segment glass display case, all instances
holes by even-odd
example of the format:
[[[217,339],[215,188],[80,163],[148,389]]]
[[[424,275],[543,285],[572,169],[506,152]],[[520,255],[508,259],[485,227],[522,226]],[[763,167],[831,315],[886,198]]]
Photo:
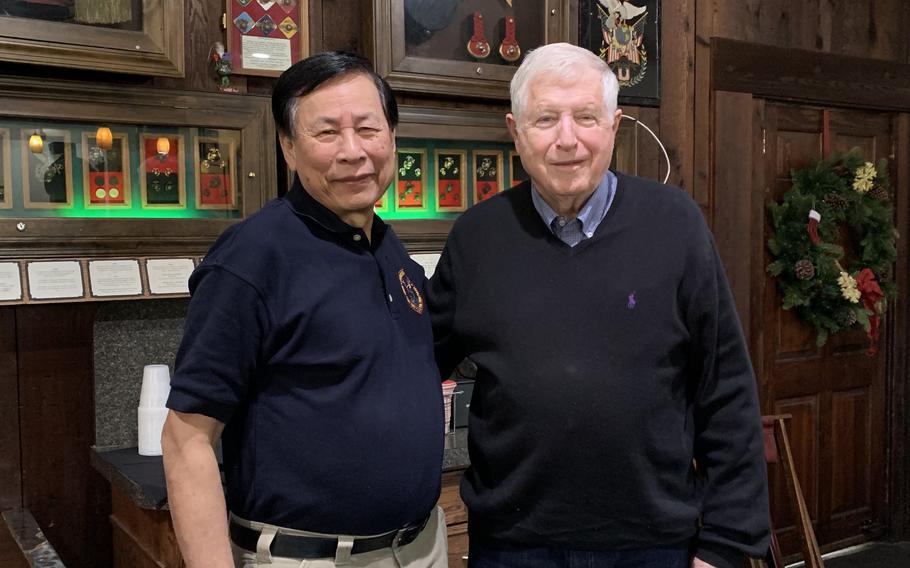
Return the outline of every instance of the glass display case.
[[[111,71],[122,73],[184,77],[184,0],[5,0],[0,3],[0,61]]]
[[[377,70],[397,90],[491,98],[508,98],[508,83],[526,51],[544,44],[560,41],[572,41],[577,35],[577,6],[573,15],[570,0],[373,0],[374,16],[374,57]]]
[[[267,97],[191,93],[122,86],[113,87],[72,82],[50,86],[23,79],[1,79],[0,90],[0,258],[114,253],[128,249],[131,254],[176,253],[201,254],[228,225],[259,209],[265,200],[276,195],[275,137]]]

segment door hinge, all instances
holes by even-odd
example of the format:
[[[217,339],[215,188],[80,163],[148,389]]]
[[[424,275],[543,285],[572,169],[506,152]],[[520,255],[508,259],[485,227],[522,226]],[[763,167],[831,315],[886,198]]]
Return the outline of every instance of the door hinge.
[[[766,129],[762,127],[762,155],[766,155]]]

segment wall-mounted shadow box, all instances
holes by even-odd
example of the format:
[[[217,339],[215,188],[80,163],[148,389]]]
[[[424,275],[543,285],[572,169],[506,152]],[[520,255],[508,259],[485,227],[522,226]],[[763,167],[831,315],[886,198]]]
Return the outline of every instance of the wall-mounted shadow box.
[[[566,0],[438,0],[373,0],[374,27],[373,32],[374,59],[377,71],[397,90],[457,96],[508,99],[508,84],[526,52],[541,45],[562,41],[574,41],[577,36],[577,4]]]
[[[276,192],[275,135],[267,97],[206,94],[70,82],[53,84],[13,78],[0,81],[0,258],[30,258],[48,256],[202,254],[225,228],[259,209]]]
[[[38,2],[31,0],[6,0],[0,4],[0,61],[117,72],[131,74],[177,77],[184,77],[184,0],[74,0],[67,2]]]

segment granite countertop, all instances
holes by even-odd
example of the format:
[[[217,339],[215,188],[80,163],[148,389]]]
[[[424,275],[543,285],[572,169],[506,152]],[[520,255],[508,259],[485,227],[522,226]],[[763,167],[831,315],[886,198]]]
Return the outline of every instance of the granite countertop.
[[[138,506],[143,509],[168,510],[166,484],[161,456],[140,456],[135,447],[114,449],[110,449],[93,447],[91,451],[91,463],[94,468]],[[463,469],[469,465],[467,442],[467,429],[461,428],[446,435],[443,463],[443,471]]]

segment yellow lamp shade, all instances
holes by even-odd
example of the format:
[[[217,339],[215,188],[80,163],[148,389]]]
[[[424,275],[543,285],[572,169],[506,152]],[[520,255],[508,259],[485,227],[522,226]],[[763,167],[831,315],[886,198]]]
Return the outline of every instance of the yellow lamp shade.
[[[42,138],[38,133],[33,133],[30,137],[28,141],[28,146],[30,151],[36,154],[42,153],[44,146],[44,142]]]
[[[168,156],[170,149],[170,142],[168,138],[164,137],[159,137],[156,141],[156,152],[162,156]]]
[[[96,132],[96,142],[99,148],[103,150],[110,150],[113,146],[113,139],[111,130],[107,127],[99,127]]]

